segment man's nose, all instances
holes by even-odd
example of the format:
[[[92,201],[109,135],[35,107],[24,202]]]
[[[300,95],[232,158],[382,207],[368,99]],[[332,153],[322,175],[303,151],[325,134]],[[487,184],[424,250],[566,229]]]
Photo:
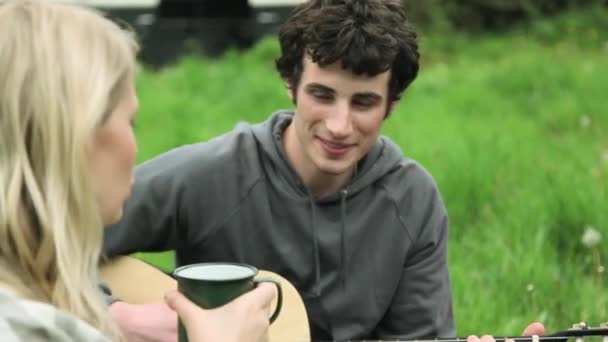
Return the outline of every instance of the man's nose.
[[[326,122],[326,126],[330,133],[336,138],[343,138],[351,134],[353,130],[352,121],[352,115],[350,105],[347,103],[337,103],[334,109],[327,119]]]

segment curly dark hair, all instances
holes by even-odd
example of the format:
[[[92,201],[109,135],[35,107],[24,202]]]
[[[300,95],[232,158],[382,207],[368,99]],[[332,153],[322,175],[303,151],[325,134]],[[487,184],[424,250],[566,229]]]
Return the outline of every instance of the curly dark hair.
[[[281,55],[276,61],[276,68],[293,93],[298,86],[303,68],[303,59],[306,53],[320,66],[326,66],[341,60],[344,68],[350,70],[358,75],[363,74],[374,76],[391,69],[391,76],[389,86],[389,101],[398,100],[403,92],[417,76],[419,68],[419,56],[416,32],[411,27],[406,17],[405,9],[401,0],[310,0],[296,7],[293,12],[280,29],[279,36]]]

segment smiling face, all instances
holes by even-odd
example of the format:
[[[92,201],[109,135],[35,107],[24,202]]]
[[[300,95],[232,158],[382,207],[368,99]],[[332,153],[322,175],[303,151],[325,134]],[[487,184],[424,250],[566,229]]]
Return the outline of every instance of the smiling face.
[[[348,70],[343,69],[340,62],[322,67],[305,57],[303,64],[303,70],[295,94],[296,111],[293,121],[285,132],[285,149],[292,164],[305,183],[317,194],[336,191],[350,179],[358,162],[367,154],[378,138],[383,120],[387,112],[390,70],[374,76],[356,75]]]
[[[110,224],[119,220],[122,215],[122,207],[130,193],[133,180],[133,173],[137,149],[135,137],[133,130],[133,124],[138,108],[138,101],[132,79],[125,80],[122,95],[117,105],[101,125],[96,129],[89,154],[93,183],[102,218],[103,224]]]

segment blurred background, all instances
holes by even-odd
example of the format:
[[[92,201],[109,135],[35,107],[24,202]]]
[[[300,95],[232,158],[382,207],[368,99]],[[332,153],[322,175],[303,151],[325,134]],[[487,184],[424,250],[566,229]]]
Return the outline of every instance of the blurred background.
[[[387,120],[382,131],[399,143],[406,155],[421,162],[435,176],[449,211],[451,223],[449,254],[458,334],[485,333],[516,335],[532,320],[544,321],[549,332],[565,329],[577,322],[586,321],[593,326],[608,321],[608,131],[608,1],[580,0],[412,0],[406,2],[419,33],[423,65],[419,76],[406,93],[396,113]],[[121,1],[81,0],[88,5],[98,7],[119,20],[129,23],[139,34],[143,47],[137,85],[142,106],[136,130],[140,147],[139,161],[144,161],[176,146],[209,139],[230,130],[238,121],[260,121],[279,108],[291,108],[284,86],[274,68],[274,59],[279,55],[275,32],[297,1],[229,0],[143,0]],[[168,270],[172,269],[172,255],[168,253],[138,255]]]

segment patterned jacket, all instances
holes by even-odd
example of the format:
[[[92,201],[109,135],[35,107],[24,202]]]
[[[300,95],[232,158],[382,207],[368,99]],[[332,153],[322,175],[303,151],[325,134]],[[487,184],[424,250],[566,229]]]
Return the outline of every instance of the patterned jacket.
[[[51,305],[19,298],[4,290],[0,289],[0,342],[37,342],[41,341],[62,342],[110,342],[100,332],[85,322],[72,315],[59,310]]]

